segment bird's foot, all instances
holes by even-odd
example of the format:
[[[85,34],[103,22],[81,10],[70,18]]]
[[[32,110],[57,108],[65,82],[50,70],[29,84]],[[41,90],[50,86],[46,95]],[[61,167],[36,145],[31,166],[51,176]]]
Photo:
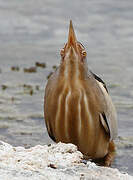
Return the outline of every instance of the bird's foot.
[[[108,153],[105,157],[104,166],[109,167],[110,167],[113,161],[114,161],[115,153]]]
[[[115,151],[115,145],[113,141],[111,141],[109,145],[109,149],[108,153],[104,158],[105,162],[104,160],[104,166],[108,167],[111,166],[111,165],[114,160],[116,152]]]

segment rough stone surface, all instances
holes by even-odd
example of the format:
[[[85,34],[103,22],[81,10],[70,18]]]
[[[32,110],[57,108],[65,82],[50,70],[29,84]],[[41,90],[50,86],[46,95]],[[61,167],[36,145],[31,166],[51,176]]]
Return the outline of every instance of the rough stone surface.
[[[0,180],[85,180],[83,179],[92,180],[133,180],[133,177],[127,174],[123,174],[116,169],[110,168],[100,167],[93,163],[89,161],[85,165],[82,160],[83,156],[82,153],[78,151],[76,146],[72,144],[65,144],[63,143],[53,144],[49,146],[45,145],[43,146],[37,145],[37,146],[26,149],[23,147],[14,147],[6,143],[1,142],[0,147]]]

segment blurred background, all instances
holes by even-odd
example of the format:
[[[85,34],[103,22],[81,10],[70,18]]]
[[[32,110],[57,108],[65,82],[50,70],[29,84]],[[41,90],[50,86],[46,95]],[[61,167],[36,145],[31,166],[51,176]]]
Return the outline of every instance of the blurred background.
[[[0,0],[0,139],[15,146],[23,146],[28,147],[40,144],[48,144],[52,142],[49,138],[47,134],[43,116],[43,108],[44,90],[48,77],[60,63],[60,50],[64,45],[67,40],[69,22],[72,18],[76,34],[79,41],[86,47],[88,59],[88,67],[105,81],[117,110],[119,127],[119,135],[116,141],[117,147],[117,156],[113,166],[124,172],[128,172],[133,175],[133,88],[133,0],[112,0],[108,1],[104,0],[74,0],[70,2],[63,0],[14,0]]]

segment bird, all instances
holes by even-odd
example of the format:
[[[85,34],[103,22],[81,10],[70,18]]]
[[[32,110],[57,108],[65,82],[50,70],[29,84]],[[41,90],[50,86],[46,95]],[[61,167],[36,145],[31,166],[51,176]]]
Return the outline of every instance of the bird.
[[[104,166],[111,166],[112,162],[113,162],[115,157],[116,147],[114,140],[117,136],[117,116],[115,107],[109,94],[108,90],[104,81],[90,70],[89,70],[87,62],[87,53],[84,46],[77,40],[75,32],[73,27],[72,20],[70,20],[69,30],[67,43],[63,47],[60,52],[61,59],[59,67],[55,71],[48,80],[45,88],[44,103],[44,117],[46,126],[48,133],[52,140],[56,142],[70,143],[74,144],[79,148],[77,149],[83,153],[85,159],[91,159],[95,162],[102,162]]]

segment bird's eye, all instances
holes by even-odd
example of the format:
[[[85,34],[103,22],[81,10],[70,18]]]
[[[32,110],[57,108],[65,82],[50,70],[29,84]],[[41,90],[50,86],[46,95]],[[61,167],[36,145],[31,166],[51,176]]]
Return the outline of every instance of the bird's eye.
[[[62,58],[64,55],[64,49],[65,48],[61,49],[60,54]]]
[[[86,57],[87,54],[85,50],[82,51],[82,56],[85,57]]]

